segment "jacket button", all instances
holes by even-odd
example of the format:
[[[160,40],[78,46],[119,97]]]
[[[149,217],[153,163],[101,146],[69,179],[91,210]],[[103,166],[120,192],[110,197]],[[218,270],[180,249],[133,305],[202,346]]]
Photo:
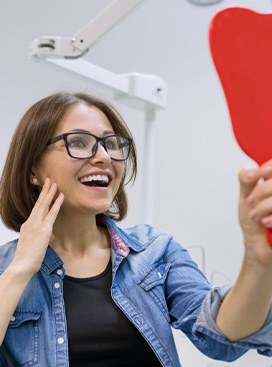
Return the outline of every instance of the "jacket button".
[[[57,273],[59,276],[62,276],[63,272],[60,268],[59,270],[58,268]]]
[[[136,316],[134,319],[135,323],[138,325],[142,325],[143,323],[142,317],[141,319],[139,316]]]
[[[16,319],[17,318],[13,315],[10,320],[12,322],[14,322]]]
[[[57,339],[57,343],[59,344],[63,344],[64,342],[64,338],[61,337]]]
[[[55,284],[54,282],[54,288],[58,289],[59,287],[60,289],[60,285],[57,281]]]

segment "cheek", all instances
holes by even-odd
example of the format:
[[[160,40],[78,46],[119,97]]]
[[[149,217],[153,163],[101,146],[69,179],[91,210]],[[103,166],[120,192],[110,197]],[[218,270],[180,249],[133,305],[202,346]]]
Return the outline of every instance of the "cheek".
[[[117,182],[118,180],[118,185],[120,185],[120,183],[122,180],[125,174],[125,164],[122,162],[116,162],[115,170],[116,174]]]
[[[66,164],[65,159],[57,157],[51,157],[45,156],[40,159],[35,166],[35,173],[41,185],[42,184],[43,184],[46,178],[50,178],[52,181],[56,182],[60,185],[63,181],[66,181],[66,176],[70,176],[70,178],[74,170],[73,169],[73,165],[70,165]]]
[[[41,164],[37,170],[36,169],[37,175],[37,177],[40,183],[43,184],[46,178],[48,178],[52,181],[56,181],[55,182],[59,180],[58,178],[59,174],[57,173],[59,172],[56,168],[56,170],[49,166],[45,166]]]
[[[113,191],[114,197],[117,194],[121,186],[121,183],[123,183],[123,179],[125,175],[125,165],[120,162],[115,169],[116,178],[115,182],[114,193]],[[122,185],[123,187],[123,184]]]

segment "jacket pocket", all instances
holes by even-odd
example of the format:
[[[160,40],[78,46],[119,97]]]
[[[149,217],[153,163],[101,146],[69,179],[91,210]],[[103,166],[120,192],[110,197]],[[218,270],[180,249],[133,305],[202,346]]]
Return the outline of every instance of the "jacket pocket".
[[[13,315],[9,324],[1,349],[1,353],[10,366],[26,367],[37,366],[39,361],[39,320],[42,313],[17,311]]]
[[[137,282],[152,298],[165,317],[168,322],[170,321],[169,312],[168,314],[168,309],[165,297],[165,284],[168,272],[170,268],[171,264],[167,263],[161,264],[154,264],[150,270]]]

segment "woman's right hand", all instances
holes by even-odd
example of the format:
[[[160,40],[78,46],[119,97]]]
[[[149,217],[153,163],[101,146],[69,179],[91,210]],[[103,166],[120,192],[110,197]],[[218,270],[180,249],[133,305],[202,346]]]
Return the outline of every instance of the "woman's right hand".
[[[21,227],[19,238],[15,255],[11,265],[18,267],[27,275],[32,275],[39,271],[51,238],[53,234],[53,226],[64,200],[64,194],[60,193],[54,202],[54,200],[57,190],[57,184],[52,182],[48,177],[43,186],[40,194],[33,208],[29,217]]]

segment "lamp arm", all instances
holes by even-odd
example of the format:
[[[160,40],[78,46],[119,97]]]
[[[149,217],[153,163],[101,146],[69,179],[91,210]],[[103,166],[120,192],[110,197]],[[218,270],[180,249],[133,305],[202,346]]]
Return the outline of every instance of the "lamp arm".
[[[130,11],[144,0],[114,0],[114,1],[86,25],[77,32],[72,37],[44,36],[34,40],[31,45],[30,56],[36,58],[58,57],[69,58],[78,58],[88,52],[90,46],[114,26],[121,19]]]
[[[74,35],[72,39],[73,46],[82,51],[83,53],[87,49],[102,36],[107,32],[115,25],[128,13],[141,2],[144,0],[115,0],[107,7]]]

